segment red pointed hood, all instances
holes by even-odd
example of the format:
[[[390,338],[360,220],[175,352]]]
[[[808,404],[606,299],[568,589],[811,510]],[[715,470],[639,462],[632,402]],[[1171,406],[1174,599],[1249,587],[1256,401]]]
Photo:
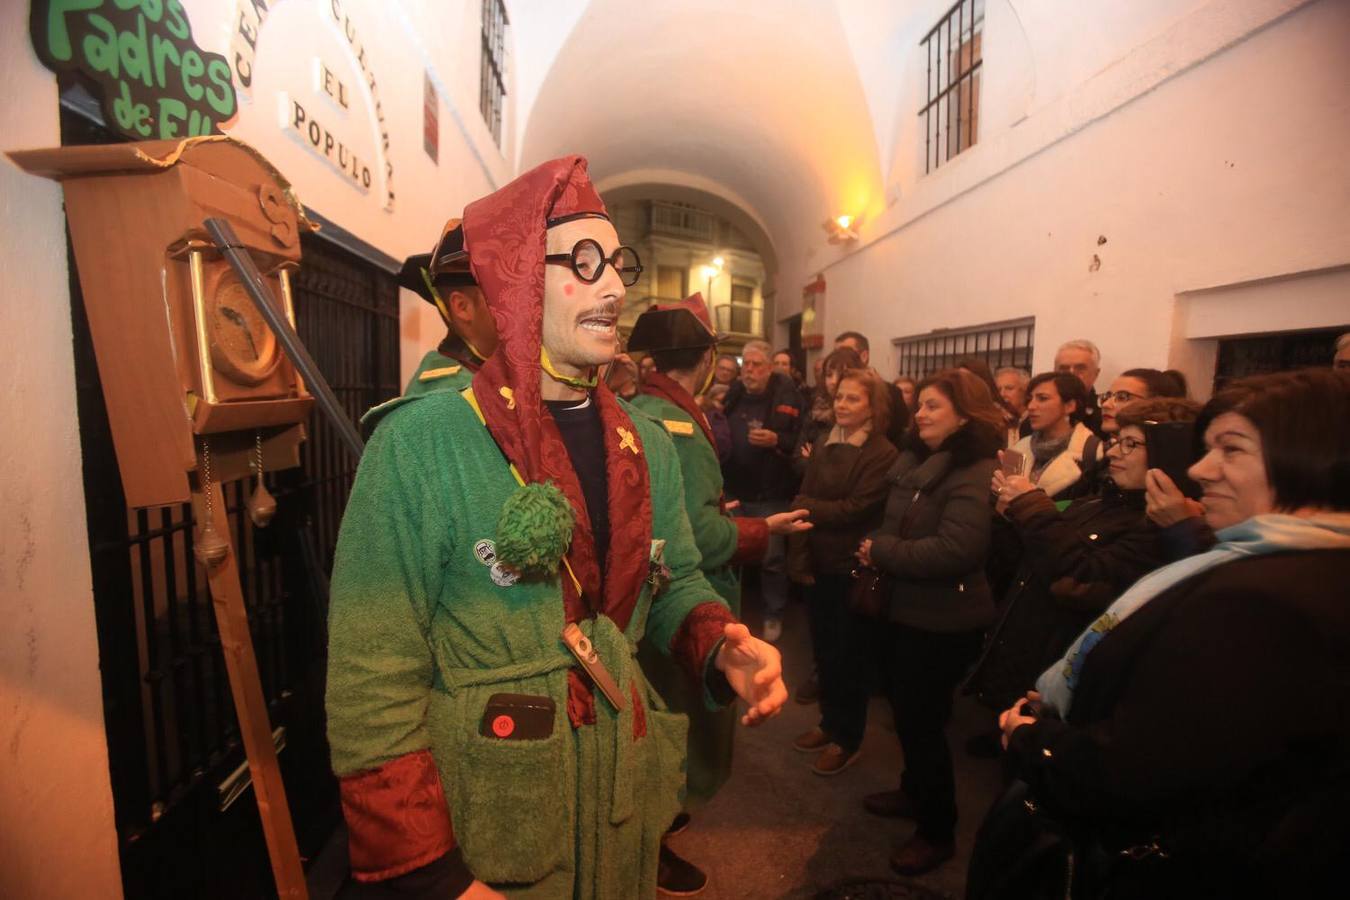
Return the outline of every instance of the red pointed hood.
[[[607,217],[605,209],[588,176],[586,159],[575,155],[549,161],[527,172],[499,190],[468,205],[463,214],[464,243],[476,281],[484,293],[498,331],[499,347],[474,378],[474,392],[496,442],[529,482],[545,480],[549,474],[542,462],[541,417],[547,416],[540,395],[540,354],[547,227],[561,220],[587,215]]]

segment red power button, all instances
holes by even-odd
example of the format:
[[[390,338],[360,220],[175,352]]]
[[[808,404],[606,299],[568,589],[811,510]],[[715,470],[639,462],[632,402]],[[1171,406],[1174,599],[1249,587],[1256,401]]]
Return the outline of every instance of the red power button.
[[[500,738],[507,738],[515,731],[515,723],[513,718],[508,715],[503,714],[496,717],[492,723],[492,730],[495,735]]]

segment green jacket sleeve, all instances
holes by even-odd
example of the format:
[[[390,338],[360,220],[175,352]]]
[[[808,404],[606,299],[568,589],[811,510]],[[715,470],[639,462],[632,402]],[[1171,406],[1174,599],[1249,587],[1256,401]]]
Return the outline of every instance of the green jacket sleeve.
[[[653,516],[653,538],[665,540],[664,559],[671,572],[670,581],[653,601],[647,624],[647,636],[661,652],[678,658],[691,676],[703,683],[706,705],[714,708],[720,703],[708,690],[709,670],[720,642],[724,623],[735,621],[729,608],[703,576],[700,567],[701,557],[685,510],[683,477],[671,439],[662,429],[642,423],[643,441],[649,458]]]
[[[428,639],[432,599],[439,594],[444,550],[438,544],[450,518],[435,492],[421,487],[437,483],[421,455],[406,445],[401,434],[386,423],[372,438],[361,461],[340,530],[331,585],[329,624],[329,654],[326,704],[333,770],[340,776],[371,768],[430,746],[424,722],[435,667]]]
[[[738,547],[738,528],[734,520],[723,513],[720,507],[720,474],[717,470],[715,450],[707,446],[703,437],[678,438],[683,443],[674,445],[681,463],[681,474],[685,481],[685,509],[696,546],[702,557],[704,569],[714,569],[731,561]],[[695,441],[702,442],[704,446],[694,445]]]

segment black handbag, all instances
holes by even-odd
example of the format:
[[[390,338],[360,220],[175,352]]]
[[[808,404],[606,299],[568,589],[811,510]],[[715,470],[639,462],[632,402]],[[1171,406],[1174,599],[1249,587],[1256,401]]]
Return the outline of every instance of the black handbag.
[[[845,602],[849,609],[860,616],[880,619],[888,616],[894,579],[873,565],[859,565],[851,572],[852,582]],[[897,536],[904,538],[913,519],[914,511],[922,491],[916,489],[910,504],[902,515],[897,531]]]
[[[869,618],[884,618],[889,609],[890,579],[875,567],[859,565],[851,573],[852,579],[846,599],[846,606],[857,615]]]
[[[1083,861],[1083,843],[1070,826],[1047,811],[1035,800],[1028,784],[1015,780],[988,812],[977,833],[967,875],[966,900],[1084,900],[1082,893],[1076,889],[1076,874]]]

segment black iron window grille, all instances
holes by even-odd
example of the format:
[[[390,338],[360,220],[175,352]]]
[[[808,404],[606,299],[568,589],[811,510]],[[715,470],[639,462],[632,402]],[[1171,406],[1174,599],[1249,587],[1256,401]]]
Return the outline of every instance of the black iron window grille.
[[[505,95],[505,73],[506,35],[509,23],[502,0],[483,0],[482,9],[480,81],[480,109],[497,145],[501,146],[501,132]]]
[[[983,360],[993,369],[1012,366],[1030,371],[1034,347],[1034,317],[954,329],[941,329],[922,335],[893,339],[899,354],[898,374],[920,379],[935,372],[952,367],[963,357],[975,357]]]
[[[1212,390],[1218,391],[1232,381],[1241,378],[1309,367],[1327,367],[1335,353],[1335,340],[1348,329],[1344,326],[1334,328],[1256,336],[1219,339],[1218,344],[1218,356]]]
[[[982,62],[982,36],[985,14],[985,0],[958,0],[921,41],[926,60],[926,101],[919,113],[925,124],[925,172],[930,172],[977,142]]]

